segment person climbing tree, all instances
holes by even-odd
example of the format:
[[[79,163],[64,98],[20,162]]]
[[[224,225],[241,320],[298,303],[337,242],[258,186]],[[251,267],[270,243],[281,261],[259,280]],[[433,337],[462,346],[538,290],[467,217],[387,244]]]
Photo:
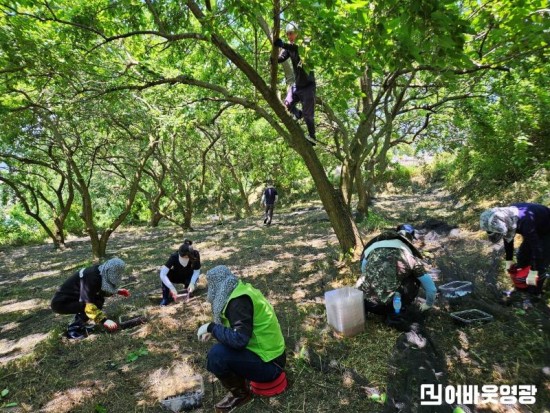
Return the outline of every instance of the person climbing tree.
[[[282,49],[277,61],[281,63],[290,58],[292,63],[295,79],[295,83],[289,87],[287,95],[284,102],[288,110],[298,119],[304,118],[308,131],[311,145],[316,145],[316,136],[314,120],[314,115],[316,91],[316,84],[313,70],[308,71],[304,68],[305,64],[299,54],[299,48],[296,42],[299,31],[298,25],[294,22],[289,22],[286,27],[286,35],[289,43],[284,43],[279,37],[274,41],[274,45]],[[302,102],[302,111],[296,108],[297,102]]]
[[[130,297],[130,291],[118,288],[125,266],[124,261],[118,258],[113,258],[100,265],[94,265],[77,271],[71,277],[65,281],[55,294],[51,302],[51,307],[54,312],[60,314],[75,314],[74,319],[68,326],[67,335],[68,339],[78,339],[85,338],[87,333],[86,324],[90,319],[97,324],[103,324],[104,328],[110,331],[118,330],[117,322],[109,319],[102,310],[105,298],[116,294],[126,297]]]

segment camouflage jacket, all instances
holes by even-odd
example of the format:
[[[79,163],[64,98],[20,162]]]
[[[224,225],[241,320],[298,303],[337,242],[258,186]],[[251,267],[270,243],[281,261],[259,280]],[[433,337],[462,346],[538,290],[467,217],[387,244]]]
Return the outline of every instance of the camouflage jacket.
[[[404,244],[404,248],[376,248],[368,254],[363,281],[358,287],[366,293],[367,298],[373,298],[382,302],[387,302],[397,290],[402,292],[404,284],[415,286],[417,291],[419,283],[417,279],[426,273],[420,252],[405,238],[392,231],[393,232],[386,232],[374,238],[366,245],[365,250],[369,247],[380,241],[395,240],[401,240]]]

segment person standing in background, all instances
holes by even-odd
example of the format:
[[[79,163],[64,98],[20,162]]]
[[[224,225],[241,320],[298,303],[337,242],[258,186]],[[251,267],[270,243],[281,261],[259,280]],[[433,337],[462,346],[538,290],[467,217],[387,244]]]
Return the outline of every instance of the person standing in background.
[[[271,181],[267,181],[267,186],[264,191],[262,196],[261,203],[265,208],[264,221],[264,225],[271,225],[274,209],[275,204],[278,200],[278,195],[277,191],[273,185]]]

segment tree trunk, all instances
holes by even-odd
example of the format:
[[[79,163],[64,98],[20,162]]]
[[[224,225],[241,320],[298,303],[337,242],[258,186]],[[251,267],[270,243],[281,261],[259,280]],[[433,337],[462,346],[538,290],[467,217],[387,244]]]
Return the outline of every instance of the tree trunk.
[[[151,210],[151,215],[149,221],[149,226],[154,228],[158,227],[159,223],[162,218],[163,217],[161,213],[158,212],[158,210]]]
[[[308,142],[302,138],[298,140],[297,150],[302,156],[313,179],[324,207],[343,252],[346,253],[352,253],[355,258],[359,257],[362,251],[363,245],[359,232],[347,206],[344,201],[341,191],[333,187],[326,174],[318,158]]]
[[[187,187],[185,193],[185,202],[184,217],[184,221],[183,228],[185,229],[192,230],[192,226],[191,226],[193,211],[193,206],[191,194],[190,189],[191,188]]]
[[[358,258],[362,251],[362,241],[357,228],[349,210],[346,206],[341,192],[333,188],[316,154],[307,140],[304,133],[300,127],[290,115],[278,97],[276,87],[269,87],[259,73],[218,34],[212,34],[210,40],[214,46],[218,48],[220,52],[233,62],[247,77],[273,110],[279,120],[284,124],[284,129],[274,118],[269,122],[297,152],[303,159],[313,179],[332,226],[344,253],[352,252],[354,256]],[[188,0],[187,5],[201,24],[205,21],[205,16],[196,2],[192,0]],[[269,121],[267,117],[259,111],[261,115]],[[276,61],[271,64],[276,65]]]
[[[346,158],[343,163],[342,166],[340,184],[344,202],[348,208],[350,208],[352,199],[354,182],[356,175],[357,166],[348,158]]]
[[[356,171],[355,186],[356,184],[358,198],[357,211],[356,222],[363,222],[364,218],[368,217],[368,201],[367,192],[363,177],[362,178],[361,168],[357,168]]]
[[[56,217],[54,220],[55,231],[54,234],[55,237],[54,242],[55,247],[63,250],[64,249],[66,248],[65,244],[64,229],[64,221],[65,219],[61,217]]]

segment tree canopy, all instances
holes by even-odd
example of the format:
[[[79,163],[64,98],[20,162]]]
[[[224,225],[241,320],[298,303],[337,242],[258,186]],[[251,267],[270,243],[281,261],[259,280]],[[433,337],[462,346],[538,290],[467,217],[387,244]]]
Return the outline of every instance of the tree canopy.
[[[364,216],[376,182],[383,179],[391,149],[404,145],[457,149],[455,136],[475,135],[478,139],[462,139],[464,168],[472,158],[480,169],[499,169],[485,156],[514,148],[516,164],[524,170],[548,160],[548,124],[543,115],[548,105],[548,11],[546,1],[409,0],[403,1],[329,0],[314,2],[249,1],[138,1],[134,0],[52,1],[0,1],[0,112],[3,119],[0,149],[2,192],[9,193],[58,245],[63,245],[67,219],[73,216],[90,237],[94,255],[103,256],[109,236],[142,203],[152,225],[164,218],[190,229],[194,212],[216,204],[216,213],[250,214],[250,194],[267,178],[275,178],[288,189],[308,178],[320,197],[344,252],[359,251],[362,242],[350,209],[355,205],[359,217]],[[300,52],[305,68],[315,71],[318,86],[316,123],[321,144],[314,148],[306,141],[303,126],[292,118],[281,101],[288,86],[276,60],[278,49],[271,44],[288,21],[299,22]],[[332,179],[333,170],[341,171],[337,182]]]

